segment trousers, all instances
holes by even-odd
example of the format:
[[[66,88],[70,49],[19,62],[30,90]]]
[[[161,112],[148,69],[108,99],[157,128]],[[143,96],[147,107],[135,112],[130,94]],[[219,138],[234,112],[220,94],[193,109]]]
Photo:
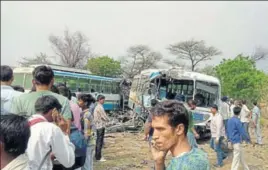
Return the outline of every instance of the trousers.
[[[249,168],[244,159],[242,148],[241,149],[240,143],[235,143],[237,144],[233,144],[233,159],[232,163],[231,170],[238,170],[240,163],[242,164],[244,170],[249,170]]]
[[[95,156],[96,160],[100,160],[102,156],[102,150],[104,141],[105,129],[106,128],[99,128],[101,129],[97,129],[97,137],[96,141]]]

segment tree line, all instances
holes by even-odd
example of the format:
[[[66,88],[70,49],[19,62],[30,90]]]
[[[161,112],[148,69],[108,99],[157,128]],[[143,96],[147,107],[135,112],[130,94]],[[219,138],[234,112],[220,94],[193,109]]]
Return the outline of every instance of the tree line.
[[[254,54],[250,56],[240,54],[233,59],[223,59],[219,65],[215,66],[209,65],[202,68],[199,68],[200,63],[213,59],[213,58],[222,54],[220,50],[213,46],[209,46],[202,40],[199,41],[192,39],[168,45],[166,48],[170,54],[176,57],[176,60],[171,60],[164,56],[159,52],[149,47],[149,46],[140,44],[129,47],[124,56],[119,56],[117,60],[107,55],[103,56],[94,55],[91,50],[88,42],[88,38],[81,32],[79,31],[72,33],[67,28],[64,32],[63,36],[50,35],[48,39],[54,52],[55,56],[49,56],[43,52],[33,57],[23,57],[19,63],[22,66],[28,66],[32,64],[55,64],[54,60],[58,58],[60,62],[59,65],[75,68],[85,69],[90,71],[96,75],[111,77],[122,77],[131,79],[145,69],[155,68],[159,68],[162,63],[164,63],[173,67],[185,67],[190,70],[199,72],[218,77],[222,83],[222,94],[239,98],[243,98],[247,96],[253,99],[262,98],[264,93],[259,89],[267,90],[268,81],[267,74],[264,73],[256,68],[256,62],[268,58],[268,49],[261,47],[256,48]],[[185,61],[189,63],[188,65],[182,62]]]

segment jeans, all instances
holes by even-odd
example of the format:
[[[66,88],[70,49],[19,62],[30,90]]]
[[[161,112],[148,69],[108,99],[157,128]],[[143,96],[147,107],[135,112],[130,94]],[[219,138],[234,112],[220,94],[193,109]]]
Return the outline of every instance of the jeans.
[[[190,133],[188,130],[187,135],[188,141],[192,149],[193,148],[198,148],[198,146],[194,135],[193,132],[190,131]]]
[[[249,131],[249,123],[247,122],[242,122],[242,125],[245,131],[249,138],[250,138]],[[242,136],[242,140],[246,141],[247,140],[243,137]]]
[[[220,137],[219,140],[218,144],[216,144],[216,138],[211,138],[210,145],[210,146],[217,154],[217,165],[222,166],[223,164],[223,158],[224,160],[227,156],[223,151],[221,147],[222,143],[224,138],[222,137]]]
[[[85,162],[83,168],[82,166],[82,170],[93,170],[93,153],[95,146],[96,145],[88,145],[87,149],[87,153]]]
[[[103,147],[104,137],[105,132],[105,128],[99,128],[101,129],[97,129],[97,136],[96,143],[95,156],[96,160],[100,160],[102,156],[102,153],[101,152]]]

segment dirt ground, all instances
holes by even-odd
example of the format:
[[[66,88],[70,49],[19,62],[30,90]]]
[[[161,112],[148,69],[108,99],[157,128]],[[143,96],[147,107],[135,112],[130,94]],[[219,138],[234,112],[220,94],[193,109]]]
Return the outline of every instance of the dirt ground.
[[[148,145],[148,142],[142,140],[144,134],[138,133],[126,133],[119,133],[109,134],[105,139],[105,146],[103,152],[106,162],[94,162],[94,170],[151,170],[153,166],[153,162],[151,156]],[[268,170],[268,128],[262,129],[262,132],[264,145],[262,146],[257,145],[253,146],[251,145],[243,147],[244,151],[245,158],[251,170]],[[210,163],[213,164],[216,162],[216,155],[214,151],[209,147],[209,141],[203,142],[198,146],[207,152],[209,157]],[[224,161],[224,166],[221,168],[217,168],[217,170],[230,170],[232,161],[232,152],[231,150],[227,160]],[[166,166],[168,163],[169,157],[167,159]],[[253,141],[255,141],[254,135],[253,137]],[[216,169],[212,167],[211,169]]]

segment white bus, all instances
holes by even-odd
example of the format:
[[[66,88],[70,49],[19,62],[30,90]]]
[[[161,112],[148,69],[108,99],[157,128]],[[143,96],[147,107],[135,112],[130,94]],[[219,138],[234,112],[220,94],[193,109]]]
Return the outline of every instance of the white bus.
[[[211,118],[210,107],[214,104],[220,105],[220,100],[221,88],[220,81],[215,77],[210,76],[203,74],[195,72],[185,71],[180,68],[174,68],[172,69],[150,69],[142,71],[141,74],[135,76],[131,88],[129,98],[129,107],[133,109],[137,112],[141,112],[142,107],[150,107],[150,100],[153,99],[161,100],[170,99],[175,99],[175,96],[178,95],[184,96],[186,102],[191,99],[194,99],[197,103],[197,107],[193,115],[194,119],[194,123],[197,131],[201,137],[209,137],[210,133],[209,123]]]
[[[51,67],[54,73],[55,83],[65,83],[70,89],[73,93],[80,91],[84,93],[91,93],[95,97],[100,94],[103,94],[106,98],[106,102],[104,105],[105,110],[109,111],[110,110],[118,110],[121,98],[120,91],[119,87],[121,80],[120,78],[112,78],[92,75],[89,71],[71,68],[61,66],[53,65],[46,65]],[[26,92],[30,91],[32,87],[32,80],[33,78],[32,73],[35,68],[41,65],[32,65],[28,67],[19,67],[13,69],[14,76],[14,80],[13,85],[19,85],[24,88]]]

